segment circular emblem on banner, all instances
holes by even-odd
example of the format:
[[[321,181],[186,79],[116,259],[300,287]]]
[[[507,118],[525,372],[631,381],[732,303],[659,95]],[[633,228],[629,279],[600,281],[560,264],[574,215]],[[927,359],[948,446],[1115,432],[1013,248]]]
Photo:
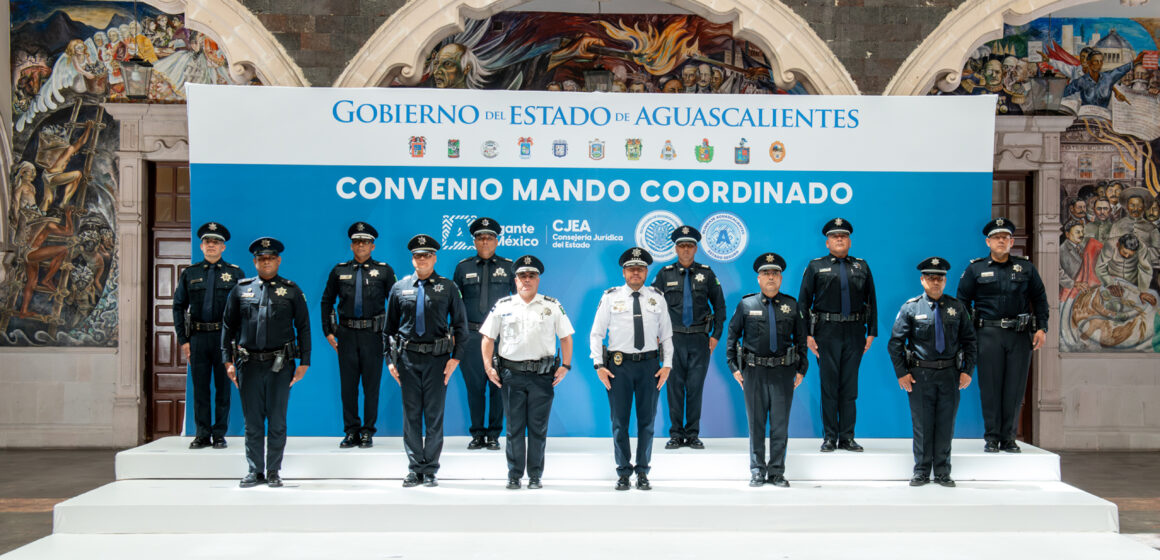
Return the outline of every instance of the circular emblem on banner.
[[[729,212],[718,212],[707,217],[700,229],[703,235],[701,244],[706,255],[720,262],[730,262],[738,258],[746,248],[748,240],[748,231],[743,221],[735,215]]]
[[[785,146],[781,141],[776,141],[771,144],[769,151],[771,159],[774,163],[779,163],[785,158],[786,152]]]
[[[498,149],[499,147],[497,142],[493,140],[489,140],[484,142],[481,148],[481,151],[484,156],[488,158],[495,158],[498,154]]]
[[[635,239],[636,245],[644,248],[650,252],[656,261],[665,261],[676,257],[675,245],[671,239],[671,235],[682,223],[679,217],[670,211],[658,210],[646,214],[638,223],[635,229]]]

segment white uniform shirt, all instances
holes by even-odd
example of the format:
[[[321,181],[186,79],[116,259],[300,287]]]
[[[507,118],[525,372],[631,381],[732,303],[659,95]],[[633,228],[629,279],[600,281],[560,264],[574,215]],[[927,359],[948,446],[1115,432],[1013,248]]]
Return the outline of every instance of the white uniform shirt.
[[[482,324],[479,331],[482,336],[499,340],[498,355],[506,360],[517,361],[536,360],[556,354],[556,337],[564,338],[573,334],[574,330],[560,302],[538,294],[527,304],[518,294],[499,299]]]
[[[646,285],[640,288],[640,304],[643,317],[644,347],[638,350],[634,345],[633,290],[625,284],[604,292],[600,302],[590,336],[591,358],[595,364],[603,364],[602,343],[607,333],[609,351],[629,353],[639,353],[655,351],[659,345],[662,349],[663,361],[667,363],[672,360],[673,353],[672,338],[672,327],[667,305],[663,294],[654,287]]]

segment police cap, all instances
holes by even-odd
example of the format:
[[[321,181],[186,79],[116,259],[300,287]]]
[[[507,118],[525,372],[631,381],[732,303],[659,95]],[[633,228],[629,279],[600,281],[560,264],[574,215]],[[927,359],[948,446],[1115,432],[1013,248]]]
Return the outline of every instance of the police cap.
[[[676,244],[684,242],[698,243],[702,238],[701,233],[694,227],[686,225],[682,225],[674,230],[670,236],[672,241]]]
[[[757,257],[753,265],[754,271],[760,273],[766,270],[774,270],[781,272],[785,270],[786,266],[786,262],[782,256],[772,252],[767,252]]]
[[[534,271],[539,274],[544,273],[544,265],[538,258],[532,255],[526,255],[520,257],[515,260],[515,265],[514,272],[517,274]]]
[[[230,239],[230,234],[227,228],[222,224],[215,222],[208,222],[200,227],[197,231],[198,238],[203,240],[208,238],[218,240],[224,243]]]
[[[284,251],[284,247],[283,243],[276,239],[271,237],[260,237],[252,242],[249,247],[249,251],[255,256],[269,255],[278,256]]]
[[[987,223],[983,228],[984,235],[988,237],[1002,233],[1013,235],[1016,228],[1016,226],[1009,218],[999,217]]]
[[[376,229],[368,223],[360,221],[351,225],[348,229],[348,237],[352,240],[369,240],[373,241],[378,238],[378,233]]]
[[[828,236],[832,234],[842,234],[851,235],[853,231],[852,225],[849,221],[842,218],[834,218],[824,224],[822,230],[823,235]]]
[[[431,236],[424,234],[420,234],[413,237],[408,243],[407,248],[413,253],[433,253],[439,249],[440,249],[440,244]]]
[[[498,237],[502,229],[501,225],[492,218],[484,217],[479,217],[470,224],[469,229],[473,237],[486,234]]]
[[[947,272],[951,267],[949,262],[945,259],[938,257],[929,257],[918,264],[917,269],[923,274],[927,274],[945,276]]]
[[[622,268],[637,266],[648,266],[653,262],[653,258],[648,251],[640,247],[633,247],[623,252],[619,259],[619,263]]]

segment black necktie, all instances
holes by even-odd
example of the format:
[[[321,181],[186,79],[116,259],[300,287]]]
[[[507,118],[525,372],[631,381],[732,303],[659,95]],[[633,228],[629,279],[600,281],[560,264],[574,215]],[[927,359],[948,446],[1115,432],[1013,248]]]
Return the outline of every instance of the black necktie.
[[[848,276],[846,265],[846,259],[839,259],[839,263],[841,300],[841,315],[846,316],[850,315],[851,311],[851,307],[849,287]]]
[[[258,319],[257,321],[255,342],[258,350],[263,350],[267,349],[267,325],[269,318],[269,301],[267,283],[263,281],[260,286],[260,295]]]
[[[640,302],[640,292],[633,292],[633,296],[634,300],[633,305],[634,347],[638,350],[642,350],[645,344],[645,340],[643,320],[642,310]]]
[[[425,281],[420,280],[418,284],[416,306],[415,334],[420,337],[424,336],[426,331],[425,304],[426,299],[425,292]]]
[[[201,317],[204,321],[213,322],[213,304],[215,293],[215,278],[217,265],[209,265],[207,269],[206,286],[201,312]]]
[[[939,309],[939,303],[934,301],[934,313],[935,335],[935,349],[937,353],[942,354],[945,349],[945,339],[943,325]]]
[[[356,266],[354,305],[354,316],[361,319],[363,312],[363,265],[360,264]]]
[[[769,343],[770,351],[774,354],[776,354],[778,350],[778,337],[775,312],[773,304],[773,300],[768,300],[767,307],[769,338]]]
[[[483,263],[480,294],[479,309],[482,316],[486,316],[486,315],[490,309],[489,300],[489,286],[490,280],[489,267],[490,261],[486,259]]]

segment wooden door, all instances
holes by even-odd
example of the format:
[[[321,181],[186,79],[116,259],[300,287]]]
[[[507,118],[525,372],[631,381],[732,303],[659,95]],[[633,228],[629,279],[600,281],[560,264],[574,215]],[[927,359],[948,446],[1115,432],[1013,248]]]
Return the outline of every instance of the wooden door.
[[[1016,226],[1011,254],[1031,258],[1034,244],[1033,212],[1033,175],[1026,173],[994,173],[993,181],[992,218],[1005,217],[1014,221]],[[1034,389],[1037,384],[1034,374],[1037,353],[1034,353],[1017,428],[1017,438],[1032,444],[1033,426]],[[1040,275],[1047,273],[1040,268]]]
[[[190,265],[191,250],[189,196],[189,171],[187,163],[152,163],[149,170],[150,200],[149,238],[150,255],[148,287],[150,285],[149,316],[153,319],[149,322],[143,347],[146,351],[145,387],[149,404],[146,415],[146,440],[181,434],[184,422],[186,395],[186,361],[178,345],[172,314],[173,295],[180,272]]]

